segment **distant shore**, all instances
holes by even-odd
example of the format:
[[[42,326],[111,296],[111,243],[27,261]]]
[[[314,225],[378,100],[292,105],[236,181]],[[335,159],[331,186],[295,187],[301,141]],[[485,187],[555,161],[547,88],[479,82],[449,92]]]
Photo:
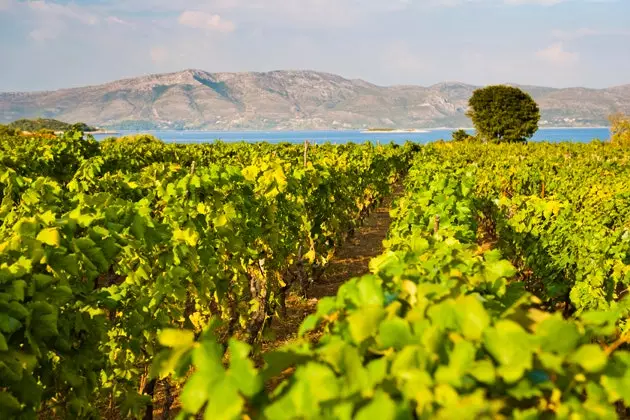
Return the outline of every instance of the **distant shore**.
[[[367,130],[362,130],[360,134],[375,134],[373,133],[382,134],[396,134],[419,133],[427,133],[431,131],[428,129],[369,129]]]
[[[608,129],[611,127],[607,126],[591,126],[575,127],[577,126],[570,127],[572,126],[564,127],[555,127],[557,126],[550,127],[542,126],[544,127],[539,127],[539,130],[542,129],[566,130],[571,129]]]
[[[122,129],[102,130],[91,132],[86,132],[86,134],[110,135],[118,135],[123,132],[128,133],[148,133],[164,131],[173,132],[198,132],[221,133],[237,132],[248,133],[259,133],[306,132],[359,132],[362,134],[385,134],[389,133],[400,134],[427,133],[437,131],[451,131],[462,130],[473,131],[474,127],[430,127],[432,128],[414,129],[409,129],[375,130],[351,128],[353,129],[261,129],[171,129],[166,128],[154,129]],[[570,130],[593,129],[608,129],[611,127],[605,126],[592,126],[578,127],[574,126],[562,127],[553,126],[549,127],[541,126],[538,130]]]
[[[560,130],[583,129],[609,129],[609,126],[539,126],[538,128],[539,130],[543,129],[548,130]],[[474,130],[474,127],[438,127],[436,128],[431,128],[426,130],[432,131],[455,130]]]
[[[101,135],[116,135],[120,134],[120,131],[101,130],[96,130],[98,131],[93,131],[85,132],[85,134],[96,135],[94,134]]]

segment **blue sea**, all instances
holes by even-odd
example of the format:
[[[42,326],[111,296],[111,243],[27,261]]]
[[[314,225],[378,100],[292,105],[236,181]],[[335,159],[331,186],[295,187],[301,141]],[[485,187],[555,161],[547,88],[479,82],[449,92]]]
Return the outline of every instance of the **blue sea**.
[[[265,141],[271,143],[289,142],[296,143],[302,143],[307,140],[312,143],[321,144],[328,142],[338,144],[350,142],[361,143],[368,141],[384,144],[392,142],[400,144],[409,141],[423,144],[442,139],[446,140],[451,138],[452,130],[445,130],[441,129],[414,133],[363,133],[359,131],[342,130],[328,131],[191,131],[186,130],[182,131],[169,130],[165,131],[121,131],[116,136],[145,133],[150,134],[166,142],[185,143],[206,143],[221,140],[227,142],[237,142],[241,141],[252,142]],[[609,128],[560,128],[556,129],[540,129],[531,140],[536,141],[561,142],[565,141],[574,142],[589,142],[595,139],[608,140],[610,136]],[[95,135],[97,141],[113,135]]]

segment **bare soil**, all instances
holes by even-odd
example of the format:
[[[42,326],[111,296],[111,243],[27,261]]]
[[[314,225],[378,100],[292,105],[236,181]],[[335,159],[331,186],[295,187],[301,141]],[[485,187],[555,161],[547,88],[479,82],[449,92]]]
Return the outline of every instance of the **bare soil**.
[[[295,338],[300,325],[305,318],[316,311],[318,301],[322,298],[336,295],[339,287],[350,279],[364,275],[369,273],[369,261],[383,252],[382,242],[386,237],[391,222],[389,214],[392,198],[387,198],[368,215],[361,226],[357,228],[352,236],[348,238],[330,263],[321,279],[309,288],[306,299],[295,294],[290,294],[287,299],[287,316],[282,319],[274,319],[271,328],[270,338],[262,342],[262,349],[263,353],[279,347]]]

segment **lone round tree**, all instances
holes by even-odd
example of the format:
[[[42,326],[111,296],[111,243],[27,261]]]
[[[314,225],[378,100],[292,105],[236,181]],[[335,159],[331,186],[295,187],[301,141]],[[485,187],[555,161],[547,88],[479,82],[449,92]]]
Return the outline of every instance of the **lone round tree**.
[[[503,85],[495,85],[475,90],[469,101],[469,110],[467,115],[471,118],[478,135],[483,141],[504,142],[524,142],[537,131],[540,117],[539,107],[529,94],[517,88]]]

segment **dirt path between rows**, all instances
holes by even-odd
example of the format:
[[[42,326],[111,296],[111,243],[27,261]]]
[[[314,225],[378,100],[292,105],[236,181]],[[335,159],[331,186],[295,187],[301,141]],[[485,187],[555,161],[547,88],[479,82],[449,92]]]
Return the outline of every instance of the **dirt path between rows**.
[[[320,280],[308,289],[308,300],[292,294],[287,299],[287,316],[283,319],[274,319],[271,328],[271,337],[263,341],[262,346],[263,353],[276,348],[295,338],[300,325],[305,318],[316,311],[318,301],[322,298],[336,295],[340,286],[349,280],[369,273],[369,261],[383,252],[382,242],[386,237],[391,221],[389,213],[393,199],[398,195],[395,191],[391,196],[384,199],[381,204],[374,209],[364,221],[363,225],[357,228],[353,236],[349,238],[339,249]]]

